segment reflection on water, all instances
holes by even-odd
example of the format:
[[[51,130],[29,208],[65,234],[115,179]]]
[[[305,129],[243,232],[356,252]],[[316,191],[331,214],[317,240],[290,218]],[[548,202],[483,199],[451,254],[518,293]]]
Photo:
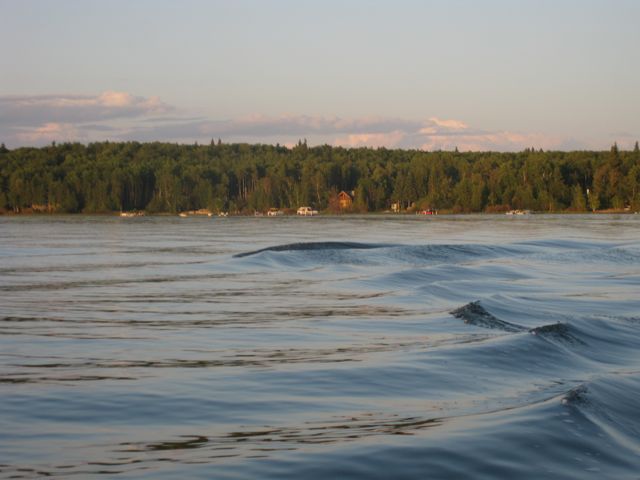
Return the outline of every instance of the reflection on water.
[[[640,387],[640,299],[640,220],[632,216],[431,217],[248,218],[204,219],[80,217],[0,217],[0,478],[74,477],[201,478],[636,478],[640,465],[640,422],[636,411]]]

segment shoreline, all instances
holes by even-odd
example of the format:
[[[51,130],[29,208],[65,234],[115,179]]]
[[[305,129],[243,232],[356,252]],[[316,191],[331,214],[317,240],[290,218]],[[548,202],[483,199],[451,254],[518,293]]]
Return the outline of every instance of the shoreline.
[[[347,212],[343,213],[321,212],[313,217],[329,217],[370,216],[409,217],[427,217],[431,218],[441,216],[510,216],[503,212],[469,212],[465,213],[446,211],[431,215],[426,215],[414,212],[398,213],[387,211],[379,212]],[[51,217],[74,216],[96,216],[130,218],[122,215],[121,212],[36,212],[32,211],[14,212],[0,212],[0,217]],[[180,214],[185,212],[174,213],[166,212],[152,213],[140,212],[130,217],[183,217],[222,218],[232,217],[245,218],[270,218],[266,214],[258,215],[251,213],[229,213],[225,215],[211,214],[213,215],[187,213],[185,216]],[[636,215],[640,212],[625,210],[606,209],[595,211],[565,211],[543,212],[532,212],[522,215],[512,215],[518,217],[554,215]],[[284,214],[274,218],[306,217],[294,214]]]

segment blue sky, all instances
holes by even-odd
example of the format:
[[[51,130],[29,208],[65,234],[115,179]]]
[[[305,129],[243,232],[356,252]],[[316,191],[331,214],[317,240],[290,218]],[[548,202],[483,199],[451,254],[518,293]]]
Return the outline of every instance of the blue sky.
[[[0,0],[0,58],[0,140],[12,147],[70,140],[161,140],[185,142],[222,140],[291,144],[304,137],[311,144],[469,150],[519,150],[529,146],[548,149],[606,149],[615,141],[625,149],[640,138],[640,27],[640,0],[485,0],[397,1],[172,0]]]

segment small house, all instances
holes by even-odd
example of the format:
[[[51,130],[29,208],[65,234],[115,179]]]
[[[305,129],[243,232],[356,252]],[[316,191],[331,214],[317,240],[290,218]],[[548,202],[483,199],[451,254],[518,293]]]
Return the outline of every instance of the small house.
[[[353,203],[353,196],[348,193],[344,191],[342,191],[338,194],[338,198],[339,206],[341,210],[346,210],[351,208]]]

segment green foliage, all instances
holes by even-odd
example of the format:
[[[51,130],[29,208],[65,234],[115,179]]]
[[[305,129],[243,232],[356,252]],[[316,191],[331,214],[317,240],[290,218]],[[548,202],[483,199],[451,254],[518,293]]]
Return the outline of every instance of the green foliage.
[[[573,188],[573,198],[571,208],[574,211],[582,212],[587,209],[587,205],[584,193],[581,186],[576,184]]]
[[[124,210],[146,210],[150,212],[175,212],[205,208],[215,211],[250,212],[271,208],[295,209],[302,204],[321,210],[334,210],[337,191],[354,192],[353,211],[385,211],[397,202],[404,209],[412,208],[446,210],[461,212],[498,212],[511,208],[550,211],[640,207],[640,155],[637,147],[631,152],[621,150],[615,145],[607,152],[545,152],[528,149],[519,153],[473,152],[430,152],[363,148],[353,149],[326,146],[310,147],[303,141],[291,149],[279,146],[212,143],[208,145],[181,145],[165,143],[107,142],[84,145],[76,143],[54,144],[41,148],[0,149],[0,210],[11,211],[25,210],[98,213]]]

